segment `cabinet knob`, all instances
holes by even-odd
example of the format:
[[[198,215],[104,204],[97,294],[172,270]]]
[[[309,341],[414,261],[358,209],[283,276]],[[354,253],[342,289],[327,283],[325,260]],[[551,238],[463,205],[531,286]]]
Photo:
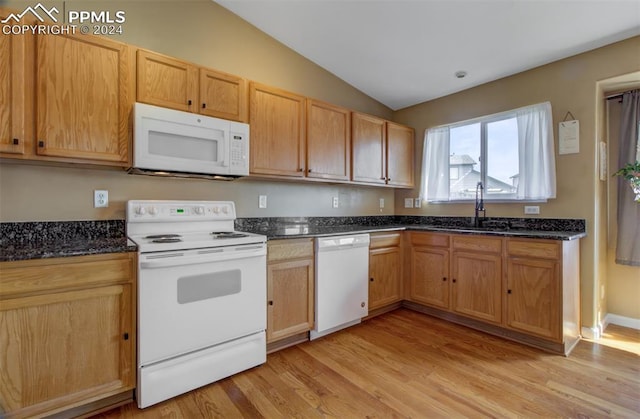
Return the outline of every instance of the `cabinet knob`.
[[[388,183],[389,182],[391,181],[391,178],[388,178],[386,179]]]
[[[187,102],[188,106],[191,106],[192,104],[192,100],[188,100]]]
[[[453,281],[451,282],[456,283],[456,279],[455,278],[451,280]]]
[[[38,147],[43,148],[45,146],[45,142],[43,140],[39,140],[41,141],[38,141]]]
[[[298,170],[299,172],[303,172],[304,170],[304,168],[299,168]]]
[[[15,138],[13,138],[13,145],[18,145],[19,143],[19,139]]]
[[[311,173],[312,171],[312,169],[308,169],[308,173]]]
[[[445,281],[448,279],[445,277],[443,277],[442,280]]]
[[[386,178],[384,177],[380,177],[381,180],[386,180]]]
[[[268,304],[271,306],[273,306],[274,302],[273,304],[273,300],[269,300],[271,301],[268,301]]]
[[[364,308],[366,304],[364,303],[366,302],[361,302],[361,307]]]
[[[202,103],[202,109],[205,109],[206,107],[206,103]]]
[[[123,338],[124,340],[128,340],[129,338],[129,333],[124,333]]]
[[[374,278],[372,276],[370,279],[370,282],[374,282]]]
[[[511,288],[510,290],[509,288],[507,291],[507,294],[511,294],[512,292]]]

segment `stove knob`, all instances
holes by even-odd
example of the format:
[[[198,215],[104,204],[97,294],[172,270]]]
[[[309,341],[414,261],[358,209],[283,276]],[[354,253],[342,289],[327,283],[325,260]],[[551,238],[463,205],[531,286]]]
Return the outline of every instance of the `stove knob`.
[[[152,206],[153,207],[149,207],[148,212],[151,215],[157,215],[158,213],[158,209],[156,207]]]
[[[216,206],[217,207],[213,207],[213,210],[214,214],[219,214],[220,210],[220,208]]]
[[[229,208],[226,206],[225,205],[222,209],[222,211],[224,214],[228,214],[229,212]]]
[[[204,215],[205,213],[205,208],[201,206],[194,208],[196,214],[199,215]]]
[[[144,207],[140,206],[136,208],[135,212],[139,215],[145,215],[146,213],[146,209]]]

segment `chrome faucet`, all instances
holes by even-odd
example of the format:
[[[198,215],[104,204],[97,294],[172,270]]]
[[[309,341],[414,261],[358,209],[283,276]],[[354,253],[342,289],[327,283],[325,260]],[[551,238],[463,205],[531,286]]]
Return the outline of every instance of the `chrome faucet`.
[[[480,180],[476,186],[475,204],[475,208],[474,225],[481,228],[483,219],[486,218],[486,211],[484,205],[483,192],[484,188],[483,184]],[[478,213],[482,212],[482,218],[481,220]]]

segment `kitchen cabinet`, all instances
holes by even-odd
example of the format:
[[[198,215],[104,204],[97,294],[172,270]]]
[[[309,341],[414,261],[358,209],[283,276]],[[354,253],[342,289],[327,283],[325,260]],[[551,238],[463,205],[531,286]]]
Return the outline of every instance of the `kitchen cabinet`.
[[[305,334],[314,327],[314,252],[313,239],[289,239],[285,240],[268,240],[267,269],[267,326],[266,335],[268,344],[298,335]],[[306,340],[307,336],[301,339]]]
[[[562,317],[560,312],[562,292],[562,282],[560,273],[562,249],[560,243],[555,241],[515,239],[509,238],[507,242],[507,292],[506,299],[507,303],[506,318],[507,326],[511,328],[558,341],[562,339]]]
[[[452,235],[452,276],[451,309],[455,312],[493,323],[502,323],[502,239],[498,237],[489,237]]]
[[[138,49],[137,54],[137,100],[143,103],[237,121],[246,121],[247,99],[247,84],[245,79],[229,74],[198,66],[194,64],[143,49]]]
[[[368,292],[369,310],[370,315],[374,311],[401,301],[402,299],[402,262],[401,233],[397,232],[370,233],[369,268],[369,275],[370,279]]]
[[[352,181],[373,184],[386,185],[398,187],[414,187],[414,132],[412,128],[393,123],[374,116],[353,112],[352,117]]]
[[[33,100],[32,96],[33,86],[33,57],[30,53],[33,49],[33,35],[29,32],[20,35],[0,36],[0,54],[3,58],[0,62],[0,153],[8,153],[14,157],[21,157],[33,147],[31,118],[33,113]],[[0,20],[6,19],[10,12],[6,9],[0,8]],[[20,24],[27,24],[32,23],[24,17]]]
[[[413,301],[445,309],[449,309],[449,300],[451,279],[449,273],[449,236],[445,234],[414,232],[410,232],[410,239],[411,245],[410,288],[408,298]]]
[[[387,184],[392,186],[403,187],[414,187],[414,152],[415,136],[413,128],[408,127],[392,122],[386,122],[387,132]]]
[[[250,174],[259,175],[285,176],[291,178],[303,178],[306,170],[305,163],[306,150],[305,127],[305,97],[252,82],[250,88],[249,118],[251,129],[250,166]]]
[[[123,253],[48,259],[43,259],[0,263],[0,344],[1,348],[0,369],[4,374],[0,383],[0,398],[5,413],[12,417],[31,417],[71,411],[70,416],[85,414],[110,405],[132,399],[132,390],[135,386],[135,311],[135,253]]]
[[[312,178],[347,181],[350,179],[351,127],[351,117],[350,110],[315,100],[307,99],[307,165],[307,177]]]
[[[36,35],[36,95],[37,135],[36,154],[50,160],[103,164],[127,167],[130,159],[129,118],[134,98],[133,60],[131,48],[124,44],[104,38],[87,35]]]

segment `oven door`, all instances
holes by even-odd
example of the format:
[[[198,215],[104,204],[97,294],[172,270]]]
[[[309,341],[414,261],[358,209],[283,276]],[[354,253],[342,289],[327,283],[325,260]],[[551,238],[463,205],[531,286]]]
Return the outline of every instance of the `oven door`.
[[[138,365],[144,366],[166,359],[243,337],[266,329],[266,244],[254,244],[217,248],[161,252],[141,254],[139,263],[138,318]]]

